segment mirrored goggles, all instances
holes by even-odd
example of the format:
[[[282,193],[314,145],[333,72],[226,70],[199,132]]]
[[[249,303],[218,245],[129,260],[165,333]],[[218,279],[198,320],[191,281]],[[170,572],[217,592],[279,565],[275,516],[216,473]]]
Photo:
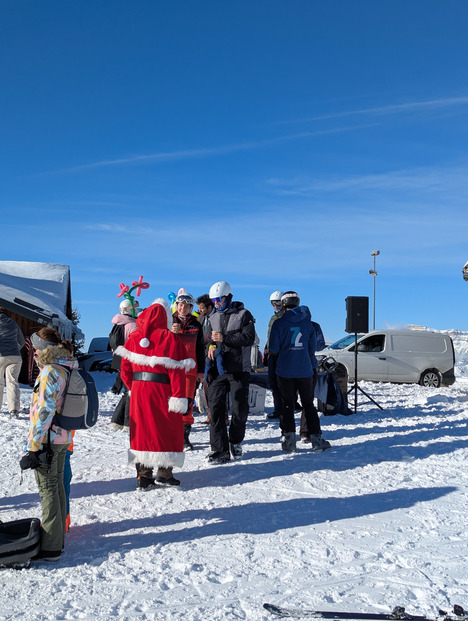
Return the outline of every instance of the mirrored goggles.
[[[191,296],[187,295],[181,295],[176,298],[176,303],[184,303],[193,306],[193,299]]]

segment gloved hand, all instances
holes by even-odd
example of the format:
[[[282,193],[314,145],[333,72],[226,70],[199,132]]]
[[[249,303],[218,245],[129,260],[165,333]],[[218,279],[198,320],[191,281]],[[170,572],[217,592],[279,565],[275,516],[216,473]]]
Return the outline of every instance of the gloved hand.
[[[30,464],[30,469],[34,469],[40,466],[40,462],[38,454],[38,451],[29,451],[28,453]]]
[[[263,356],[262,361],[264,367],[268,367],[268,353],[265,349]]]
[[[37,451],[30,451],[22,457],[20,461],[20,466],[21,470],[32,469],[37,468],[40,464],[40,462]]]

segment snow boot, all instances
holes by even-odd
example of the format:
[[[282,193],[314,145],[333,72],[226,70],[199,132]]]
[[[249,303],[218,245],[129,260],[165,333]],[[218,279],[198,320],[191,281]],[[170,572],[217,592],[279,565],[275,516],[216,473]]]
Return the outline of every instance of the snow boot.
[[[19,412],[17,410],[13,410],[9,413],[10,419],[19,418]]]
[[[306,433],[302,433],[300,436],[301,438],[301,442],[305,444],[310,444],[311,442],[310,435]]]
[[[60,560],[62,554],[62,550],[46,551],[48,550],[40,550],[36,556],[32,557],[32,561],[41,561],[56,562]]]
[[[223,464],[229,462],[231,457],[229,451],[219,452],[221,451],[213,451],[207,456],[209,463],[219,464]]]
[[[191,425],[185,424],[184,425],[184,443],[183,447],[185,451],[189,450],[193,450],[193,446],[189,439],[190,434],[191,430]]]
[[[137,490],[140,491],[148,491],[156,488],[155,480],[154,479],[143,476],[138,476],[137,479],[138,483],[137,484]]]
[[[231,443],[230,446],[230,450],[233,458],[239,457],[242,456],[243,450],[242,451],[242,446],[240,443],[236,444]]]
[[[296,451],[296,441],[295,432],[285,432],[281,438],[281,447],[283,451],[291,453]]]
[[[329,442],[323,438],[321,434],[312,434],[310,437],[311,445],[312,443],[312,448],[314,452],[323,451],[328,449],[332,447],[331,446],[330,442]]]
[[[180,486],[180,480],[175,479],[172,474],[174,468],[170,467],[166,468],[160,466],[157,471],[156,482],[163,485],[172,486]]]

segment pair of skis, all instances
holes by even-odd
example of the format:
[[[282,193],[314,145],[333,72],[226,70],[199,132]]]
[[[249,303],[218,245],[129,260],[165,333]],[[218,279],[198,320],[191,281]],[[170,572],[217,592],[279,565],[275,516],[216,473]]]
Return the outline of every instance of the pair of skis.
[[[455,605],[451,613],[440,610],[437,618],[407,614],[404,607],[395,607],[392,612],[387,614],[383,613],[338,612],[282,607],[266,603],[262,606],[272,614],[281,618],[299,618],[304,617],[336,621],[468,621],[468,615],[461,606]]]

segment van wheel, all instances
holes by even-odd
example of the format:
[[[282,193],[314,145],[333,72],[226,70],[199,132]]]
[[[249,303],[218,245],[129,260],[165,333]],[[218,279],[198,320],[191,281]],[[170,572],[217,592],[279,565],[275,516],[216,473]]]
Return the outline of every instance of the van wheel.
[[[434,369],[430,369],[423,372],[420,379],[420,385],[427,387],[434,387],[438,388],[441,384],[441,378],[440,373]]]

